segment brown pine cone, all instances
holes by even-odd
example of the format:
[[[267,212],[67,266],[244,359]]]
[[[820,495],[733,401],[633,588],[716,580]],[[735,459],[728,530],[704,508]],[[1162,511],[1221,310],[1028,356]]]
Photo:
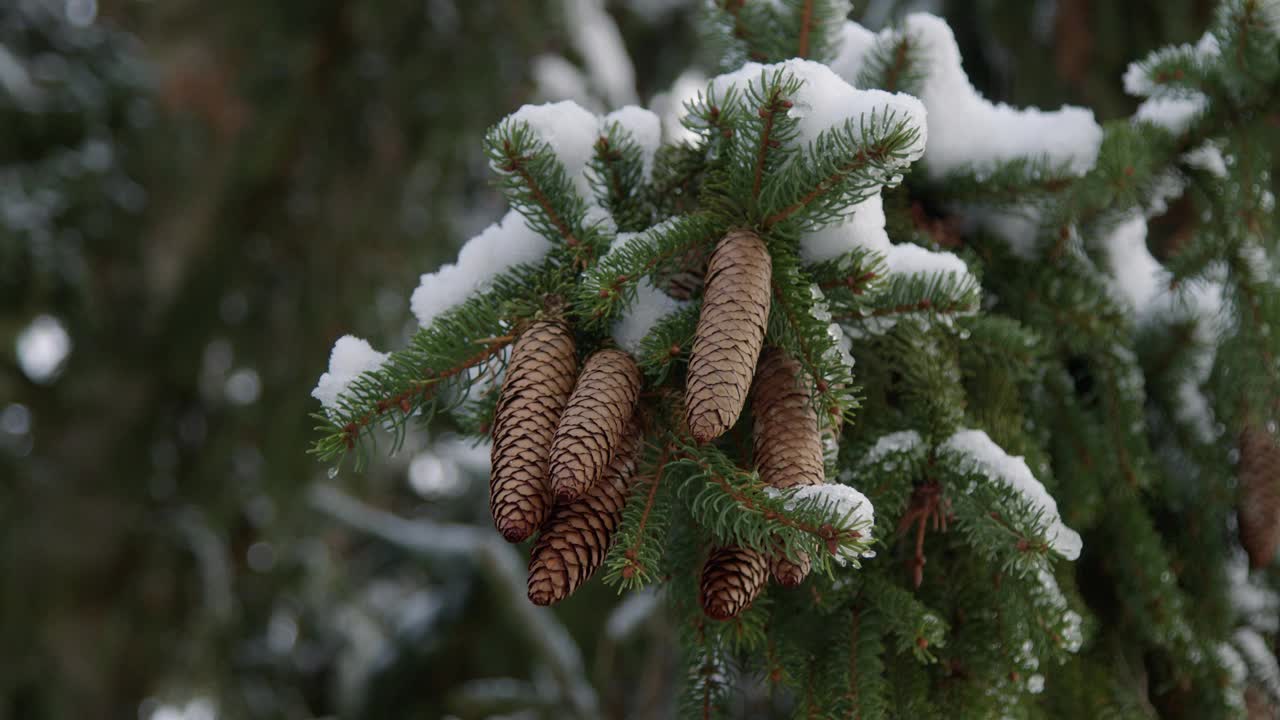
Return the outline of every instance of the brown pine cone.
[[[526,539],[544,521],[551,506],[548,464],[552,439],[572,389],[578,367],[573,334],[563,322],[541,321],[532,324],[514,344],[495,412],[492,432],[490,506],[496,527],[507,541],[516,542]]]
[[[764,243],[751,230],[732,230],[719,242],[708,263],[703,304],[692,349],[686,380],[685,406],[687,423],[696,442],[706,443],[720,436],[736,422],[745,401],[763,341],[770,308],[771,258]]]
[[[799,363],[775,347],[762,354],[752,387],[753,443],[755,465],[763,482],[773,487],[784,489],[799,486],[820,484],[825,480],[821,441],[816,415],[809,392],[802,384],[803,374]]]
[[[1271,563],[1280,544],[1280,447],[1272,434],[1260,427],[1247,427],[1240,437],[1238,475],[1240,485],[1237,510],[1240,538],[1254,569],[1264,568]]]
[[[804,376],[798,362],[774,348],[765,351],[760,360],[752,388],[753,439],[755,464],[763,482],[779,489],[823,483],[825,473],[821,439],[816,414],[809,393],[802,385]],[[811,559],[802,552],[794,562],[779,553],[770,555],[770,569],[775,579],[784,586],[792,587],[801,583],[810,571]]]
[[[755,550],[733,546],[714,549],[703,566],[700,587],[700,602],[707,616],[716,620],[725,620],[735,617],[750,605],[762,589],[767,576],[768,568],[765,558]]]
[[[588,358],[555,432],[551,447],[550,471],[551,487],[557,503],[567,503],[580,496],[597,482],[607,465],[636,407],[641,386],[641,373],[633,359],[625,352],[617,350],[602,350]]]
[[[785,587],[795,587],[801,584],[807,576],[811,569],[811,560],[807,553],[800,553],[798,562],[794,562],[786,558],[782,553],[778,552],[769,556],[769,566],[771,574],[777,582]]]
[[[614,533],[621,522],[623,510],[639,458],[640,432],[633,418],[621,438],[617,449],[602,478],[577,500],[554,508],[533,549],[529,566],[528,597],[536,605],[548,605],[563,600],[589,579],[599,567],[613,542]]]

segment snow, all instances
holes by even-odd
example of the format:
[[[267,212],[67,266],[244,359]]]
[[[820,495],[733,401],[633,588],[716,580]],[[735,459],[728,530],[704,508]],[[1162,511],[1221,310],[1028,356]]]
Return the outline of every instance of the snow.
[[[337,340],[331,352],[328,369],[320,378],[311,394],[327,409],[333,410],[338,408],[340,399],[359,376],[382,367],[390,355],[375,351],[366,340],[349,335],[345,335]]]
[[[689,305],[688,301],[677,300],[655,287],[648,278],[644,278],[637,284],[635,300],[629,304],[612,328],[612,337],[624,349],[633,354],[638,354],[644,338],[662,318]],[[601,257],[602,261],[611,254],[630,244],[643,244],[648,233],[659,232],[673,221],[667,221],[643,233],[618,233],[608,253]]]
[[[1207,107],[1207,99],[1203,94],[1190,97],[1162,97],[1145,100],[1140,106],[1133,117],[1134,123],[1147,123],[1162,127],[1176,135],[1184,133],[1192,123]]]
[[[1147,98],[1139,107],[1132,119],[1133,123],[1147,123],[1162,127],[1176,135],[1183,134],[1207,107],[1208,99],[1203,93],[1187,91],[1181,88],[1166,90],[1152,79],[1145,67],[1170,59],[1189,56],[1195,61],[1207,61],[1215,58],[1221,53],[1218,41],[1211,33],[1205,33],[1194,47],[1188,44],[1158,50],[1143,61],[1130,63],[1123,77],[1125,91],[1130,95]]]
[[[699,139],[698,134],[683,126],[682,119],[686,114],[685,104],[694,101],[706,86],[707,80],[706,75],[696,69],[688,69],[677,77],[670,89],[653,97],[650,104],[653,111],[660,117],[664,138],[667,142],[696,144]]]
[[[954,273],[962,277],[969,277],[968,267],[962,259],[950,252],[932,251],[911,243],[892,244],[885,229],[885,217],[881,195],[877,193],[855,206],[851,215],[841,223],[804,234],[801,238],[800,249],[802,259],[810,263],[833,259],[857,249],[875,252],[882,256],[889,272],[904,274]]]
[[[1234,644],[1240,651],[1253,676],[1267,691],[1273,697],[1280,697],[1280,669],[1275,655],[1264,638],[1256,631],[1250,628],[1238,628],[1233,637]]]
[[[789,73],[804,83],[790,100],[794,104],[787,112],[788,116],[797,120],[797,143],[801,145],[811,143],[824,131],[875,112],[879,118],[887,111],[920,131],[914,143],[903,150],[909,163],[918,159],[926,147],[927,129],[925,108],[917,98],[901,93],[890,93],[879,90],[856,90],[825,64],[801,59],[794,59],[766,66],[752,61],[736,71],[712,78],[711,87],[716,97],[723,97],[731,86],[745,93],[750,85],[759,86],[762,78],[769,78],[779,70]]]
[[[624,349],[633,354],[638,354],[643,339],[661,319],[672,313],[688,306],[688,301],[681,301],[671,297],[654,286],[649,279],[645,278],[636,286],[636,297],[612,328],[612,337]]]
[[[588,78],[610,106],[622,105],[636,101],[634,68],[627,53],[622,35],[616,23],[605,9],[603,0],[564,0],[564,13],[570,41],[583,59]]]
[[[863,533],[864,539],[870,540],[869,534],[874,524],[874,506],[861,492],[847,485],[830,483],[805,486],[794,489],[785,507],[789,511],[801,506],[829,506],[833,512],[833,517],[845,520],[843,527],[857,529]],[[839,554],[835,559],[842,564],[857,558]],[[870,557],[874,554],[869,551],[862,557]]]
[[[890,454],[912,452],[919,448],[923,442],[922,438],[916,430],[906,430],[892,433],[880,437],[872,448],[864,455],[861,464],[866,465],[877,463]]]
[[[886,265],[891,273],[906,274],[934,274],[949,273],[964,277],[969,275],[968,268],[964,261],[952,253],[943,251],[932,251],[911,243],[895,244],[885,257]]]
[[[1202,170],[1219,179],[1225,179],[1228,175],[1227,163],[1220,146],[1212,141],[1207,141],[1202,145],[1184,154],[1182,158],[1189,166]]]
[[[851,21],[845,21],[840,32],[839,48],[829,65],[836,74],[855,86],[864,66],[865,60],[876,46],[877,35],[861,25]]]
[[[1073,173],[1083,176],[1095,163],[1103,132],[1090,110],[1069,106],[1050,112],[1032,108],[1022,110],[988,101],[973,87],[964,71],[954,34],[943,19],[929,14],[917,13],[907,16],[901,31],[915,38],[927,52],[927,69],[918,94],[928,112],[928,141],[924,158],[930,177],[936,180],[957,169],[968,168],[980,173],[1004,161],[1022,157],[1044,158],[1055,164],[1066,164]],[[847,82],[854,83],[872,47],[864,31],[846,26],[843,32],[844,44],[833,65]],[[879,35],[879,41],[890,41],[895,31],[888,28]]]
[[[662,121],[656,113],[635,105],[628,105],[610,113],[603,118],[601,125],[602,132],[615,122],[630,133],[634,141],[640,146],[643,165],[643,176],[646,181],[651,177],[654,157],[662,142]]]
[[[828,226],[802,236],[800,244],[801,257],[806,262],[813,263],[833,259],[860,247],[885,254],[892,246],[885,228],[886,221],[881,194],[878,192],[851,208],[851,213],[842,223]]]
[[[1154,302],[1168,285],[1168,275],[1160,264],[1150,253],[1146,245],[1147,221],[1141,214],[1135,214],[1115,227],[1103,241],[1107,252],[1115,291],[1141,316],[1147,314]]]
[[[503,126],[518,123],[526,123],[531,131],[550,147],[564,167],[568,176],[574,183],[580,195],[585,199],[593,196],[585,173],[594,152],[594,143],[598,135],[598,117],[571,100],[537,105],[525,105],[502,121]]]
[[[411,308],[421,326],[426,327],[444,311],[467,300],[470,295],[485,288],[496,276],[519,265],[537,263],[545,257],[552,247],[550,241],[530,228],[518,212],[510,210],[502,219],[468,241],[462,248],[455,263],[442,265],[436,272],[422,274],[418,288],[413,292],[410,302]]]
[[[942,449],[950,450],[964,457],[967,470],[981,472],[989,477],[1000,481],[1022,494],[1032,505],[1040,511],[1045,524],[1042,528],[1051,548],[1065,559],[1074,560],[1078,558],[1082,547],[1080,535],[1063,523],[1059,514],[1056,502],[1040,482],[1035,478],[1023,457],[1009,455],[993,441],[984,431],[967,429],[958,431],[942,445]]]

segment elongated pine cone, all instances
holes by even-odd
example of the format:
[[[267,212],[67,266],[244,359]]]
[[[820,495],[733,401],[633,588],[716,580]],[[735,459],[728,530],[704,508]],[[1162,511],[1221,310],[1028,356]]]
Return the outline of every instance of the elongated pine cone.
[[[632,419],[622,437],[612,459],[600,480],[578,499],[554,508],[533,549],[529,566],[528,597],[536,605],[549,605],[568,597],[590,578],[599,567],[613,542],[614,534],[622,519],[623,510],[637,465],[641,440],[638,426]]]
[[[703,566],[700,585],[700,602],[706,615],[714,620],[727,620],[735,617],[751,604],[764,586],[768,570],[766,559],[756,550],[734,546],[714,549]]]
[[[703,304],[690,357],[685,396],[686,420],[694,439],[700,443],[706,443],[718,437],[733,426],[742,410],[764,338],[770,307],[772,262],[766,247],[759,237],[749,230],[732,230],[719,242],[708,263]]]
[[[565,324],[555,321],[539,321],[525,330],[514,345],[495,412],[492,434],[490,493],[490,508],[496,527],[506,540],[516,543],[526,539],[545,519],[552,505],[548,469],[552,439],[573,387],[578,367],[573,335]]]
[[[822,445],[816,414],[809,393],[802,384],[803,374],[799,363],[775,348],[765,351],[760,360],[752,388],[753,440],[755,465],[763,482],[779,489],[823,483],[825,474]],[[798,585],[806,578],[811,566],[811,559],[802,552],[794,562],[780,553],[773,553],[769,559],[771,573],[780,584],[790,587]]]
[[[610,460],[636,407],[641,386],[641,373],[633,359],[625,352],[617,350],[602,350],[588,358],[559,423],[551,447],[550,469],[551,487],[557,503],[567,503],[580,496],[597,482]]]
[[[1274,436],[1263,428],[1249,427],[1241,435],[1239,451],[1238,479],[1240,484],[1237,511],[1241,542],[1247,552],[1253,569],[1261,569],[1271,563],[1280,544],[1280,449]]]

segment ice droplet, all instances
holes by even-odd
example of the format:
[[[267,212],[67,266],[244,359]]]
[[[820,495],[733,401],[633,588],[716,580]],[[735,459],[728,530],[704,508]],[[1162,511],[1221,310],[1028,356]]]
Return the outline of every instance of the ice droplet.
[[[328,469],[327,474],[328,478],[332,480],[336,478],[338,474],[339,470],[337,466],[333,466]]]

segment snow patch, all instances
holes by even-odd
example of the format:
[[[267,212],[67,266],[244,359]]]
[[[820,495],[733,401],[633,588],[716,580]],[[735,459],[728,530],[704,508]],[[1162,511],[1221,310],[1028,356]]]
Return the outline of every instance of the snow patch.
[[[328,371],[322,374],[311,394],[327,409],[334,410],[338,408],[340,398],[346,393],[353,382],[361,375],[381,368],[389,358],[388,354],[375,351],[366,340],[349,335],[345,335],[337,340],[331,352]]]
[[[560,161],[582,198],[592,198],[592,193],[585,173],[594,152],[594,144],[597,137],[599,120],[596,116],[571,100],[537,105],[525,105],[502,121],[503,125],[526,123],[531,131],[547,144]]]
[[[640,148],[643,165],[643,177],[647,182],[651,175],[654,157],[662,142],[662,127],[660,118],[652,111],[633,105],[628,105],[610,113],[603,118],[601,125],[602,132],[616,122],[629,133]]]
[[[864,466],[878,463],[891,454],[914,452],[922,447],[923,439],[916,430],[906,430],[885,435],[879,438],[875,444],[864,456],[860,464]]]
[[[869,541],[871,530],[874,526],[874,506],[861,492],[847,485],[830,483],[795,488],[785,506],[788,512],[802,506],[814,507],[827,506],[833,511],[834,517],[844,519],[846,527],[858,529]],[[842,565],[857,558],[845,552],[835,555],[836,561]],[[875,553],[868,551],[863,553],[861,557],[872,557]]]
[[[899,120],[905,120],[920,132],[913,145],[903,149],[909,162],[914,162],[925,149],[927,137],[926,109],[917,98],[901,93],[890,93],[879,90],[857,90],[835,73],[826,64],[800,59],[794,59],[766,66],[751,61],[737,71],[714,77],[711,82],[712,93],[721,98],[732,86],[745,93],[749,85],[759,86],[763,78],[770,78],[780,70],[802,81],[802,85],[791,99],[793,104],[786,114],[797,121],[797,143],[803,145],[813,142],[823,131],[841,126],[847,121],[870,116],[874,112],[879,119],[887,112]]]
[[[901,31],[914,38],[925,49],[927,70],[919,89],[920,98],[928,112],[928,144],[923,155],[930,177],[935,180],[964,167],[981,173],[999,163],[1023,157],[1044,158],[1054,164],[1065,164],[1074,174],[1083,175],[1095,164],[1103,132],[1090,110],[1069,106],[1049,112],[1033,108],[1021,109],[989,102],[974,88],[963,69],[959,49],[952,31],[943,19],[929,14],[918,13],[907,16]],[[869,42],[868,33],[849,22],[842,31],[843,44],[833,64],[847,82],[854,83],[875,43]],[[891,42],[895,32],[892,28],[881,31],[876,42]]]
[[[1122,298],[1141,316],[1148,314],[1152,305],[1168,285],[1168,274],[1147,248],[1146,241],[1148,228],[1146,218],[1138,214],[1120,223],[1109,233],[1104,242],[1108,255],[1113,286],[1118,296]]]
[[[1074,560],[1078,558],[1082,548],[1081,536],[1062,522],[1055,500],[1034,476],[1022,456],[1009,456],[982,430],[959,430],[941,446],[964,457],[969,471],[978,471],[994,479],[999,480],[1020,493],[1041,512],[1045,524],[1042,528],[1052,549],[1067,560]]]
[[[675,299],[655,287],[647,277],[637,284],[635,301],[630,303],[612,329],[612,337],[623,348],[633,354],[638,354],[643,340],[660,320],[670,314],[688,306],[689,302]]]
[[[514,210],[509,210],[499,223],[493,224],[467,242],[461,249],[455,263],[444,265],[434,272],[423,274],[410,300],[411,309],[422,327],[427,327],[444,311],[467,300],[470,295],[485,288],[496,276],[519,265],[537,263],[547,255],[553,245],[547,239],[530,228],[523,217]]]

